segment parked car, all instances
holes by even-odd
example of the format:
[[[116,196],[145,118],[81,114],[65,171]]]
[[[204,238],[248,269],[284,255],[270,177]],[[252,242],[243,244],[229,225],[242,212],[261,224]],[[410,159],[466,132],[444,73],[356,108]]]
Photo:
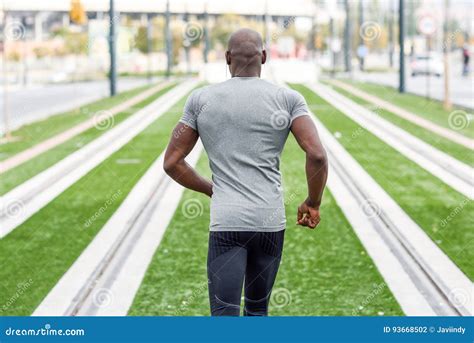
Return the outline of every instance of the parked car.
[[[411,69],[411,75],[414,77],[418,75],[434,75],[440,78],[443,74],[444,68],[442,59],[438,56],[429,54],[430,55],[419,55],[415,56],[410,65]]]

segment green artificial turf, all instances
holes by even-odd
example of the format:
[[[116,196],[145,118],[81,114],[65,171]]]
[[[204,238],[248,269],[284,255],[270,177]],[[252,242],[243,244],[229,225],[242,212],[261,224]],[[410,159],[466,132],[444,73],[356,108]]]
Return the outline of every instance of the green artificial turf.
[[[445,110],[441,102],[434,99],[428,99],[425,97],[409,93],[400,93],[394,88],[389,86],[385,86],[367,82],[359,82],[347,79],[343,81],[348,83],[391,103],[407,110],[426,119],[430,120],[439,125],[448,128],[472,138],[474,138],[474,123],[467,121],[456,123],[456,120],[451,123],[455,125],[450,125],[449,116],[453,111],[463,111],[464,114],[464,119],[468,119],[465,115],[471,112],[473,110],[468,110],[461,107],[453,106],[452,110]]]
[[[184,98],[165,114],[150,125],[131,141],[95,168],[42,209],[0,241],[0,315],[30,315],[87,246],[115,211],[136,183],[166,147],[171,131],[181,115],[185,100]],[[127,164],[118,163],[119,160],[132,160],[136,163]],[[18,297],[20,287],[23,291]]]
[[[474,167],[474,155],[473,151],[463,146],[453,142],[430,131],[421,127],[390,112],[381,108],[377,108],[374,112],[382,117],[429,144],[438,149],[467,164]],[[341,88],[331,84],[328,85],[340,93],[357,103],[373,111],[376,106],[346,91]]]
[[[305,156],[291,135],[282,156],[281,169],[283,174],[288,223],[286,232],[283,259],[273,292],[269,315],[336,315],[404,315],[399,306],[371,260],[329,192],[326,190],[321,208],[322,222],[316,230],[309,230],[295,225],[297,207],[307,194],[304,166]],[[208,302],[206,264],[209,217],[209,199],[205,196],[186,190],[184,195],[158,249],[155,254],[128,315],[207,316],[210,312]],[[195,218],[191,217],[182,209],[193,200],[201,210]],[[197,169],[205,175],[210,176],[207,159],[204,155],[198,163]]]
[[[16,140],[0,145],[0,161],[10,157],[66,130],[88,119],[97,112],[103,110],[107,110],[128,100],[152,87],[152,85],[145,85],[117,94],[116,96],[103,98],[94,102],[82,106],[70,111],[63,113],[54,115],[45,119],[41,120],[22,126],[16,130],[12,131],[12,135]]]
[[[160,90],[151,96],[130,108],[122,112],[115,115],[113,121],[109,121],[110,125],[108,125],[104,128],[93,127],[61,144],[14,168],[2,174],[0,185],[0,195],[4,194],[66,157],[117,125],[141,109],[145,107],[157,99],[176,85],[172,84]]]
[[[310,90],[302,85],[293,85],[293,88],[301,92],[316,115],[333,134],[338,133],[339,141],[345,148],[361,165],[387,192],[403,209],[459,267],[472,281],[474,277],[474,251],[472,247],[474,242],[473,219],[472,215],[474,206],[472,202],[386,144],[348,118]]]

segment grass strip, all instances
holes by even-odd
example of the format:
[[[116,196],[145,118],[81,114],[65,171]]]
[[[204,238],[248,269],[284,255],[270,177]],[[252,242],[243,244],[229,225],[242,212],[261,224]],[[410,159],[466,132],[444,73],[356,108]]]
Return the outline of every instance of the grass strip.
[[[283,259],[273,292],[270,310],[270,315],[403,315],[402,311],[376,268],[330,193],[326,191],[321,209],[322,222],[316,231],[295,226],[296,208],[306,196],[306,182],[304,168],[305,156],[292,136],[290,136],[282,157],[281,169],[285,185],[286,213],[288,219]],[[206,265],[209,218],[209,198],[190,191],[186,191],[155,255],[132,305],[129,315],[160,315],[206,316],[210,313],[208,299]],[[201,205],[200,215],[190,218],[183,209],[191,201]],[[207,159],[204,155],[198,163],[197,169],[206,175],[210,175]]]
[[[467,148],[438,135],[392,113],[384,109],[378,108],[374,111],[375,105],[356,96],[348,92],[341,88],[331,84],[326,84],[330,87],[360,105],[368,109],[373,111],[377,114],[413,135],[417,137],[436,148],[469,165],[474,167],[474,153]]]
[[[474,203],[407,158],[347,117],[309,89],[301,85],[293,85],[293,88],[302,93],[315,114],[323,123],[339,140],[344,147],[374,179],[431,238],[458,266],[472,281],[474,274],[474,250],[471,246],[474,242],[474,236],[472,215],[474,208]]]
[[[185,100],[184,98],[165,114],[150,125],[131,141],[70,187],[45,207],[0,241],[0,315],[30,315],[42,300],[87,246],[119,206],[133,187],[165,148],[171,131],[181,115]],[[125,164],[119,160],[134,161],[131,163]],[[22,296],[17,296],[20,288]]]
[[[177,84],[171,84],[151,96],[136,104],[132,107],[115,115],[113,120],[107,122],[109,125],[104,128],[93,127],[61,144],[30,160],[2,174],[0,185],[0,195],[3,195],[17,186],[43,171],[100,136],[143,108],[150,104],[175,86]]]
[[[460,133],[470,138],[474,138],[474,125],[468,121],[467,115],[470,111],[459,106],[455,106],[450,110],[444,110],[442,102],[435,99],[428,99],[425,97],[409,93],[399,93],[398,90],[392,87],[366,82],[360,82],[348,79],[344,79],[343,81],[359,88],[362,90],[400,107],[435,123],[439,125]],[[456,111],[463,111],[466,121],[460,125],[452,119],[450,125],[450,114]]]
[[[86,120],[99,111],[108,109],[118,105],[149,89],[155,85],[146,85],[122,92],[112,97],[107,97],[87,104],[67,112],[51,116],[45,119],[28,124],[22,126],[16,130],[12,131],[12,136],[20,139],[0,145],[0,161],[4,160],[68,129]]]

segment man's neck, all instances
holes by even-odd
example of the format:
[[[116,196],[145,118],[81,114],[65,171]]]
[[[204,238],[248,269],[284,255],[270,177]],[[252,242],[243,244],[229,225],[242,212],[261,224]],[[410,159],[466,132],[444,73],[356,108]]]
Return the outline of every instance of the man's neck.
[[[247,70],[243,69],[235,68],[235,70],[231,73],[232,77],[260,77],[261,73],[261,70]]]

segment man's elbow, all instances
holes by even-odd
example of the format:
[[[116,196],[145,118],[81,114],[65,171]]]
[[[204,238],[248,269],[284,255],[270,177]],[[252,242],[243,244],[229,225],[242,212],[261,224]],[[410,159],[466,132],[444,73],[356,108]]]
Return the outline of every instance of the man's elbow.
[[[328,161],[326,152],[323,150],[319,151],[311,151],[307,153],[307,159],[312,163],[319,166],[323,166],[327,165]]]
[[[177,166],[177,165],[176,161],[169,160],[165,159],[163,164],[163,168],[166,174],[167,174],[170,176],[172,176],[176,170]]]

